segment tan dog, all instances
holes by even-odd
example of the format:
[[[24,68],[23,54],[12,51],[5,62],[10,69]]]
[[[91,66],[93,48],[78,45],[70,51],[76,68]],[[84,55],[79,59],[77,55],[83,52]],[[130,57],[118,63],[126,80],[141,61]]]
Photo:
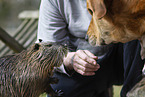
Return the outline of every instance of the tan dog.
[[[141,49],[141,55],[143,60],[145,57],[145,0],[87,0],[87,6],[88,10],[92,16],[92,19],[87,33],[89,37],[89,43],[93,45],[94,46],[99,45],[103,45],[116,42],[120,42],[124,43],[135,39],[140,39],[142,48]],[[127,97],[145,97],[145,78],[138,83],[134,86],[132,90],[128,92]]]
[[[124,43],[135,39],[139,39],[143,40],[145,36],[141,38],[145,32],[145,0],[87,0],[87,6],[88,10],[92,15],[92,19],[87,33],[89,37],[89,43],[95,46],[98,45],[102,45],[116,42],[120,42]],[[142,40],[142,53],[145,52],[145,43],[144,44]],[[142,54],[142,58],[145,58],[145,54]]]

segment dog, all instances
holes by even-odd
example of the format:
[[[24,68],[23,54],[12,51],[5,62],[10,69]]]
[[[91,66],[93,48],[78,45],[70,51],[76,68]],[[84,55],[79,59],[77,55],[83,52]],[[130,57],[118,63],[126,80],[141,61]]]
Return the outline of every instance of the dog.
[[[145,57],[145,34],[145,0],[87,0],[87,8],[89,12],[92,16],[92,19],[89,26],[87,34],[89,38],[89,43],[94,46],[120,42],[125,43],[132,40],[136,39],[140,39],[141,47],[141,56],[143,60]]]

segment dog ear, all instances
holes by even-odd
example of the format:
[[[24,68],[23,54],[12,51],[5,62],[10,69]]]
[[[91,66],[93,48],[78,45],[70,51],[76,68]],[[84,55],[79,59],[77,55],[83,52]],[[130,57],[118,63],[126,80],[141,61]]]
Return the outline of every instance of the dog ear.
[[[87,3],[88,11],[92,10],[91,11],[94,15],[95,13],[95,15],[97,19],[101,19],[106,13],[107,9],[106,11],[106,7],[104,3],[104,0],[87,0]]]

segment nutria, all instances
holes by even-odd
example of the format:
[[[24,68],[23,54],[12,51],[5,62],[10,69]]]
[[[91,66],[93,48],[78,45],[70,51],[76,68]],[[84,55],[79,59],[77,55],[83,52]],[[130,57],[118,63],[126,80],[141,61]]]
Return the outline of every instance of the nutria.
[[[36,43],[32,46],[26,50],[22,51],[22,52],[17,54],[4,56],[0,58],[0,80],[1,78],[0,85],[0,97],[39,97],[39,95],[45,92],[49,94],[53,97],[58,97],[62,96],[61,93],[57,92],[56,92],[51,88],[50,84],[56,84],[58,81],[58,79],[53,77],[52,78],[54,66],[55,67],[57,67],[61,65],[63,61],[63,59],[67,52],[66,46],[59,45],[52,43],[40,42],[42,43]]]

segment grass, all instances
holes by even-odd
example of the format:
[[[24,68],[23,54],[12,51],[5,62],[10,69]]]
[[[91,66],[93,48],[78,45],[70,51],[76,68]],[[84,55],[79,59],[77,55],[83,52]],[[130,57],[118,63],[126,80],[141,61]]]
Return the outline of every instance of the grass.
[[[113,86],[114,92],[114,97],[120,97],[120,93],[122,86]],[[46,97],[46,93],[43,94],[38,97]]]
[[[46,93],[42,94],[38,97],[46,97]]]
[[[122,86],[113,86],[114,92],[114,97],[120,97],[120,93]]]

